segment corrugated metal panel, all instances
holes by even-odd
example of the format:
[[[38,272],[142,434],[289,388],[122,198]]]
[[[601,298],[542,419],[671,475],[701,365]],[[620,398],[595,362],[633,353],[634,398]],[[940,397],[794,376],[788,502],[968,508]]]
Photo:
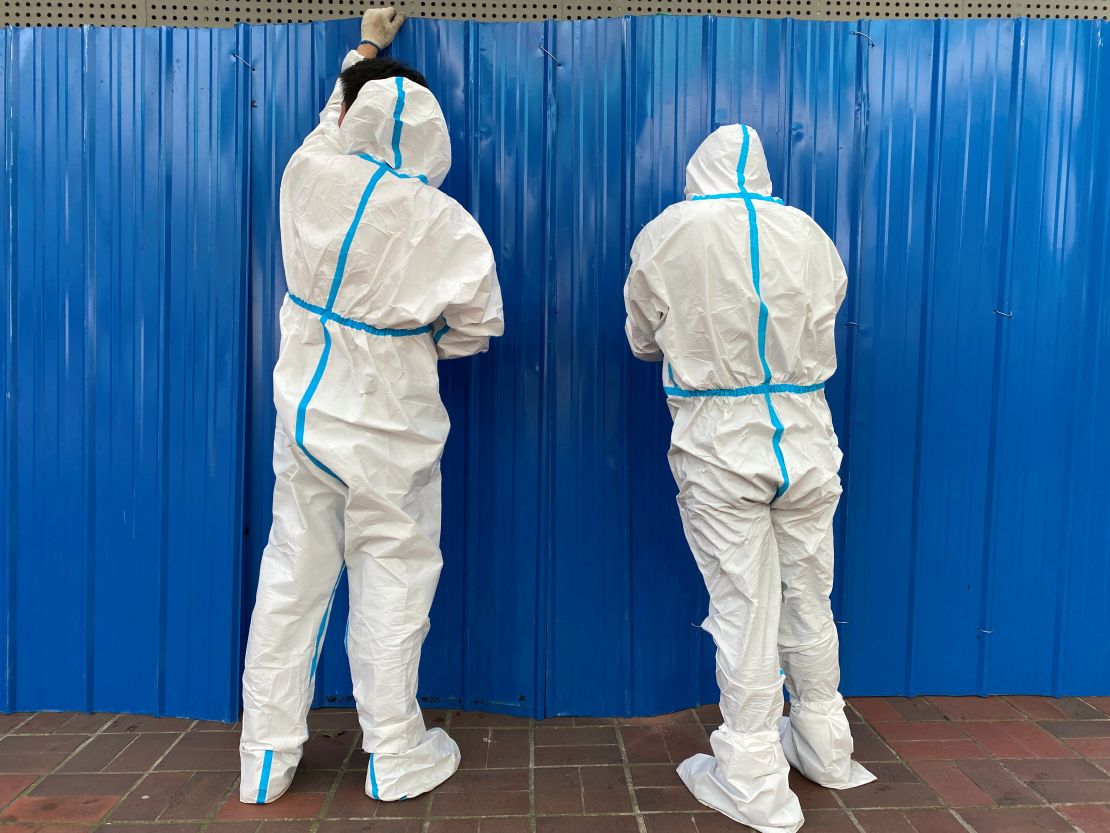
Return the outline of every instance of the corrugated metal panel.
[[[840,330],[842,370],[829,391],[848,455],[836,604],[845,643],[845,689],[857,692],[1087,691],[1106,688],[1104,654],[1082,636],[1107,612],[1097,593],[1087,591],[1085,613],[1071,616],[1053,594],[1031,618],[1033,586],[1005,603],[1006,630],[1041,634],[1035,672],[1027,660],[989,669],[987,640],[999,632],[988,591],[1022,571],[1022,559],[1057,567],[1066,560],[1021,538],[1002,547],[990,541],[990,526],[1012,527],[1013,500],[995,496],[1015,475],[990,483],[1001,458],[999,439],[1026,407],[998,402],[998,358],[1011,318],[1001,283],[1035,283],[1026,259],[1003,258],[1008,241],[1039,239],[1020,227],[1026,179],[1017,169],[1019,157],[1049,123],[1071,127],[1067,108],[1088,112],[1097,97],[1099,27],[1029,23],[829,24],[684,18],[519,27],[477,27],[452,38],[450,23],[409,29],[396,51],[423,67],[430,42],[440,63],[456,48],[458,75],[438,75],[432,86],[442,97],[472,173],[512,157],[515,177],[480,174],[447,186],[470,207],[481,199],[505,201],[538,184],[541,225],[522,236],[548,257],[536,303],[546,299],[545,319],[511,324],[502,348],[547,326],[543,431],[538,446],[498,443],[518,464],[538,447],[542,482],[538,584],[494,578],[486,598],[539,594],[545,712],[651,713],[713,696],[710,649],[693,624],[703,616],[704,596],[677,524],[664,456],[669,423],[654,369],[628,361],[620,332],[620,287],[630,240],[645,221],[681,195],[683,162],[714,124],[742,119],[760,127],[787,200],[813,213],[837,240],[855,279]],[[1014,116],[1031,33],[1055,32],[1056,72],[1090,79],[1090,86],[1058,101],[1038,101],[1035,124]],[[528,657],[533,622],[501,615],[516,637],[497,647],[479,676],[468,666],[452,689],[426,673],[424,690],[434,697],[484,683],[504,694],[516,690],[502,674]],[[465,72],[533,86],[529,97],[508,112],[479,86],[461,101],[454,85]],[[1067,631],[1086,659],[1071,684],[1052,677],[1055,644]],[[471,523],[454,558],[499,563],[506,541],[497,538],[474,549]],[[506,377],[482,396],[504,405],[516,425],[530,417],[511,398],[518,381]],[[496,244],[534,219],[527,211],[511,210],[497,226],[480,216]],[[1105,589],[1104,535],[1080,573]],[[1021,466],[1033,480],[1075,454],[1061,452]],[[510,299],[532,290],[500,253]],[[1102,164],[1091,147],[1068,148],[1063,157],[1080,168]],[[476,517],[469,493],[447,501],[459,524]],[[1058,529],[1070,511],[1065,498],[1026,515],[1054,517]],[[1041,337],[1065,338],[1067,323],[1037,324]],[[520,174],[521,144],[544,146]],[[450,595],[440,602],[452,627],[461,621]],[[454,638],[434,629],[432,655]],[[484,645],[474,632],[449,652]],[[502,116],[491,128],[473,129],[489,111]],[[1085,286],[1097,272],[1087,266],[1072,273]],[[1089,341],[1106,337],[1093,323]]]
[[[852,381],[846,563],[841,585],[846,687],[856,691],[1077,693],[1110,687],[1105,530],[1089,513],[1092,503],[1106,506],[1106,448],[1074,443],[1075,419],[1107,419],[1106,401],[1082,369],[1083,348],[1105,353],[1107,312],[1098,268],[1104,253],[1105,197],[1089,189],[1106,169],[1104,125],[1078,115],[1100,112],[1106,98],[1101,24],[1077,27],[1024,21],[1001,25],[875,25],[867,31],[879,46],[868,52],[868,123],[864,172],[863,246],[852,315],[861,324],[850,358]],[[1087,600],[1083,608],[1068,601],[1076,591]],[[1087,543],[1081,552],[1069,542],[1075,534]]]
[[[443,390],[454,425],[445,460],[444,570],[421,676],[425,701],[529,714],[659,712],[714,698],[710,641],[695,626],[705,614],[704,591],[681,534],[665,459],[669,421],[655,369],[632,361],[623,342],[621,289],[631,240],[644,223],[681,195],[685,160],[715,124],[744,119],[762,132],[780,195],[813,214],[837,241],[852,278],[838,333],[841,367],[828,394],[846,454],[835,607],[841,627],[847,693],[1110,692],[1110,536],[1102,519],[1108,504],[1110,300],[1103,281],[1110,243],[1108,84],[1101,23],[1024,21],[836,23],[706,18],[641,18],[577,23],[489,24],[411,21],[394,51],[426,72],[451,127],[455,165],[444,188],[474,213],[494,244],[503,283],[509,332],[486,357],[444,366]],[[7,707],[103,707],[210,715],[235,709],[237,630],[248,612],[270,518],[271,370],[277,351],[276,311],[283,291],[275,201],[283,163],[313,123],[356,27],[350,22],[187,33],[94,31],[71,43],[59,32],[6,31],[6,145],[14,252],[5,275],[9,336],[0,363],[7,386],[4,505],[10,509],[0,596],[7,599]],[[350,702],[338,611],[319,677],[318,703]],[[245,431],[246,558],[238,565],[238,456]],[[249,407],[241,413],[236,399],[242,362],[249,361]]]
[[[137,711],[229,717],[235,713],[237,675],[243,343],[245,118],[240,106],[244,86],[230,58],[236,47],[236,31],[85,30],[5,30],[6,286],[5,573],[5,708]]]

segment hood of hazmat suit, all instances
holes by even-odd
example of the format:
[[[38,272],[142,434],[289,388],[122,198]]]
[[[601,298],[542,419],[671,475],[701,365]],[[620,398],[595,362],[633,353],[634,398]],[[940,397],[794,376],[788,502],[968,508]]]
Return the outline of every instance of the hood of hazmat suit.
[[[804,819],[787,781],[790,763],[814,782],[837,789],[857,786],[874,778],[851,759],[852,739],[839,692],[838,640],[829,602],[833,572],[832,521],[841,490],[838,473],[841,456],[822,388],[835,369],[834,325],[847,280],[834,244],[810,217],[772,197],[772,183],[760,137],[749,126],[729,125],[717,129],[700,146],[687,166],[686,201],[671,206],[645,227],[635,241],[625,290],[627,338],[637,358],[662,362],[663,385],[674,421],[669,459],[679,491],[679,511],[689,543],[710,594],[709,614],[703,626],[715,639],[723,724],[710,738],[714,756],[696,755],[679,766],[679,774],[698,800],[763,833],[793,833]],[[791,695],[790,718],[784,718],[783,684]]]
[[[416,698],[418,665],[440,569],[440,460],[450,424],[439,394],[437,360],[483,353],[503,328],[501,296],[492,252],[479,225],[460,205],[437,189],[451,166],[450,140],[440,107],[430,91],[404,78],[368,81],[339,125],[343,97],[337,84],[318,125],[291,158],[282,179],[280,201],[281,241],[288,293],[281,310],[281,348],[273,379],[276,411],[274,521],[262,564],[243,677],[242,802],[266,803],[281,795],[290,784],[307,737],[306,719],[333,600],[345,571],[350,595],[347,647],[365,750],[371,754],[365,791],[374,799],[395,800],[420,795],[452,775],[459,764],[458,746],[440,729],[426,730]],[[362,58],[353,51],[344,62],[344,69]]]

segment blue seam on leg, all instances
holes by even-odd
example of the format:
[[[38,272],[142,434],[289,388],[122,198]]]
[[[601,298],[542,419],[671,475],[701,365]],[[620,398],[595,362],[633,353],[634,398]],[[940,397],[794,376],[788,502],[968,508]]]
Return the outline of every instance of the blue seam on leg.
[[[264,755],[263,764],[256,801],[257,804],[265,804],[267,796],[273,756],[273,750],[266,750]]]
[[[310,668],[310,684],[315,675],[319,658],[321,645],[334,601],[335,596],[346,566],[340,568],[340,570],[335,583],[318,630],[315,642],[315,646]]]

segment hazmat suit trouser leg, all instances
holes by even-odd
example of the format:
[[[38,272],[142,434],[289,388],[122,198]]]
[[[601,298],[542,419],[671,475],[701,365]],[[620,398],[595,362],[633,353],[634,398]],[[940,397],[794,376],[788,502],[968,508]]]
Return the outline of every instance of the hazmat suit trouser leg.
[[[440,476],[437,466],[428,481],[405,493],[399,502],[374,489],[353,491],[347,509],[347,558],[351,590],[348,650],[365,751],[370,754],[365,790],[372,798],[389,801],[415,797],[435,787],[453,775],[461,759],[456,743],[441,729],[426,730],[416,697],[421,646],[429,629],[429,613],[442,564],[439,546],[440,506]]]
[[[439,475],[397,505],[368,487],[344,487],[293,446],[279,423],[275,437],[275,487],[273,528],[263,559],[243,681],[244,701],[240,800],[249,803],[268,803],[284,793],[292,779],[307,736],[307,716],[332,599],[343,567],[345,539],[351,601],[348,643],[356,704],[371,762],[367,776],[367,794],[386,801],[419,795],[451,776],[459,764],[458,746],[441,730],[426,731],[416,698],[420,649],[428,627],[428,613],[442,563],[438,549]]]
[[[342,551],[345,489],[311,462],[289,439],[279,423],[275,436],[274,467],[276,477],[271,534],[262,559],[257,595],[249,634],[243,680],[244,707],[241,752],[240,800],[246,803],[270,803],[289,788],[308,736],[307,715],[313,694],[315,673],[335,589],[343,566]]]
[[[792,504],[789,493],[772,507],[771,516],[778,548],[782,583],[782,606],[779,634],[779,649],[791,702],[790,715],[781,719],[779,725],[784,751],[791,764],[810,780],[829,788],[846,789],[874,781],[874,776],[852,759],[853,741],[844,710],[844,701],[838,691],[840,678],[838,637],[829,599],[833,583],[833,521],[840,490],[827,488],[818,499],[800,507]]]
[[[709,614],[703,625],[717,644],[717,680],[720,688],[723,725],[710,736],[714,756],[696,755],[679,765],[678,774],[700,802],[762,833],[794,833],[804,820],[798,800],[788,786],[789,765],[780,742],[776,724],[784,708],[778,649],[780,606],[780,566],[769,504],[741,500],[730,505],[696,487],[685,484],[679,503],[686,535],[710,594]]]

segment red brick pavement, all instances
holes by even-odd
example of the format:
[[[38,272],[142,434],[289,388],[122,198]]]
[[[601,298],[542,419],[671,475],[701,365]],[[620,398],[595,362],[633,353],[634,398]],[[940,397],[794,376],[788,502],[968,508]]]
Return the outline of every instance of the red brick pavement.
[[[0,833],[498,833],[721,833],[748,830],[698,804],[679,781],[673,767],[690,754],[709,751],[708,736],[721,716],[714,706],[669,715],[627,720],[560,718],[539,722],[496,715],[427,711],[428,724],[443,726],[458,740],[464,756],[460,773],[429,795],[392,805],[371,801],[363,792],[367,758],[359,747],[358,720],[350,710],[315,711],[310,718],[311,735],[295,782],[287,795],[265,808],[243,805],[237,801],[237,727],[201,721],[104,714],[48,713],[0,716]],[[849,701],[858,758],[880,776],[877,783],[839,794],[791,776],[813,833],[1110,833],[1110,698],[1022,698],[862,698]]]

